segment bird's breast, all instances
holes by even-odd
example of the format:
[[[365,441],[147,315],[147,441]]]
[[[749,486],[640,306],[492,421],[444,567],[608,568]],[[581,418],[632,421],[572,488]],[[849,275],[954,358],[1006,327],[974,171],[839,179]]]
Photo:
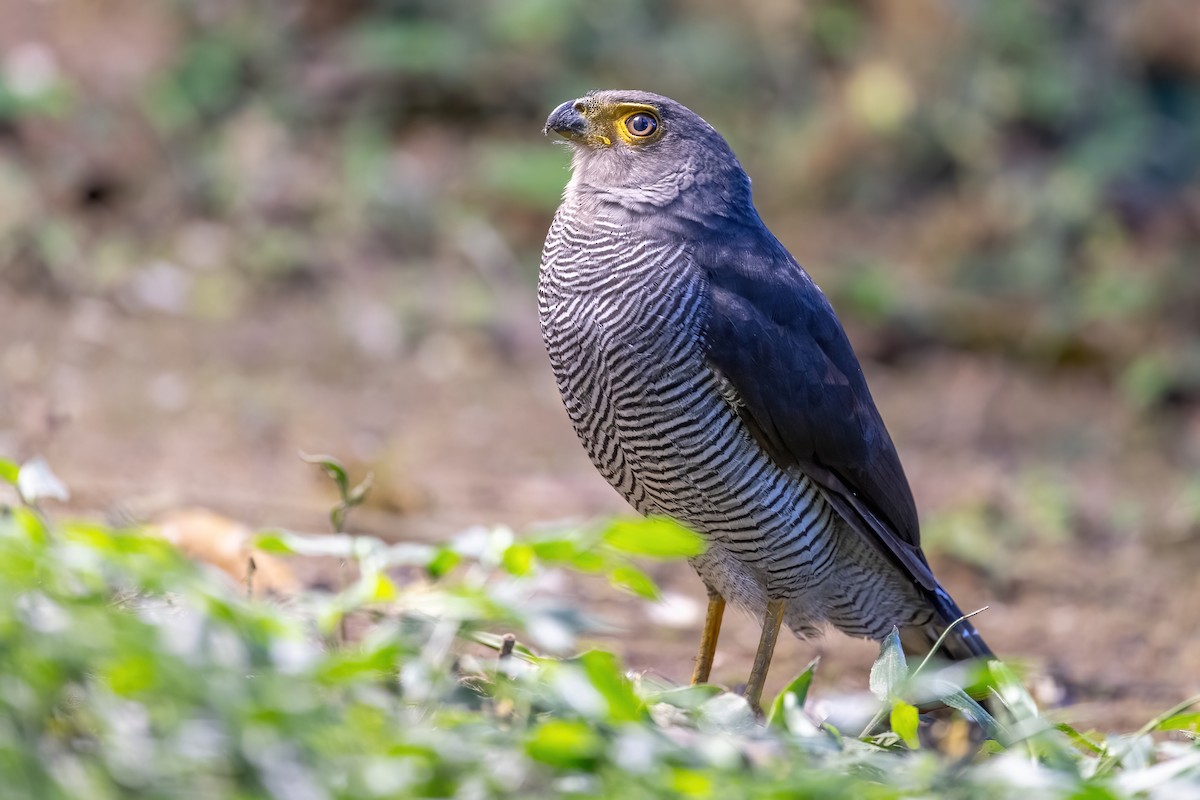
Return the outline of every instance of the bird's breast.
[[[830,509],[809,479],[776,466],[747,432],[723,379],[706,364],[704,335],[707,289],[703,273],[691,267],[682,244],[633,239],[617,229],[579,227],[559,215],[547,239],[539,285],[539,304],[543,336],[564,404],[582,443],[598,470],[639,512],[672,516],[706,536],[717,548],[756,573],[756,586],[781,583],[771,591],[799,591],[816,579],[830,555],[826,533],[833,520]]]

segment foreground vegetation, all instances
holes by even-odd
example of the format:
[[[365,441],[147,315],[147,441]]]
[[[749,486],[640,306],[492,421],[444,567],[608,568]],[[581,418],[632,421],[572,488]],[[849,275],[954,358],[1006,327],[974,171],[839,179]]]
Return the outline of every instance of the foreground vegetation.
[[[303,537],[278,531],[260,535],[260,551],[340,557],[357,563],[357,579],[337,594],[307,594],[280,604],[252,600],[228,577],[186,559],[170,543],[143,531],[114,529],[90,522],[51,522],[38,506],[39,496],[62,490],[43,465],[0,462],[0,474],[18,500],[0,515],[0,781],[7,797],[88,798],[660,797],[1177,797],[1200,790],[1200,748],[1193,738],[1200,715],[1178,708],[1130,736],[1085,736],[1043,720],[1008,670],[998,663],[957,675],[906,665],[898,647],[886,642],[870,678],[880,709],[861,736],[813,718],[804,709],[811,668],[786,688],[761,722],[741,698],[712,686],[669,687],[627,671],[612,654],[593,650],[567,657],[538,656],[506,633],[515,630],[540,653],[570,654],[593,623],[585,612],[542,590],[542,576],[555,569],[592,574],[649,598],[656,589],[628,558],[685,556],[698,545],[692,535],[660,520],[518,537],[503,529],[473,530],[444,545],[398,544],[345,535]],[[951,733],[934,742],[911,704],[932,692],[968,716],[939,723]],[[993,718],[953,686],[965,680],[990,689]],[[333,462],[325,463],[343,490],[335,524],[359,498]],[[1192,731],[1156,741],[1154,730]]]

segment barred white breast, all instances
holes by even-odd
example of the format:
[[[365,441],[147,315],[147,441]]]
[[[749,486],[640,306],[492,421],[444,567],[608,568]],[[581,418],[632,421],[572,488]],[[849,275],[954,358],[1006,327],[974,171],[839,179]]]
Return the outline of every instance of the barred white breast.
[[[737,399],[704,359],[704,275],[690,265],[685,241],[652,238],[624,230],[619,222],[592,215],[583,221],[568,198],[556,215],[545,244],[538,293],[542,334],[565,406],[578,436],[598,470],[640,513],[671,516],[706,537],[710,549],[692,563],[708,587],[734,603],[761,615],[768,597],[789,599],[786,623],[799,635],[813,635],[826,620],[852,635],[882,638],[894,624],[925,624],[930,615],[900,576],[880,563],[883,557],[842,522],[814,483],[804,475],[775,465],[753,438],[737,413]]]

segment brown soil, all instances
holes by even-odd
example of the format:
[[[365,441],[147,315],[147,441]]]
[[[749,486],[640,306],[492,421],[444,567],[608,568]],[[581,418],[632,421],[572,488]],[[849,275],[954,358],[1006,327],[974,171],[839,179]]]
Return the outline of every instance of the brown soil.
[[[627,513],[625,504],[595,473],[573,436],[537,342],[529,296],[508,310],[511,328],[503,346],[484,332],[434,331],[381,354],[347,332],[347,313],[326,297],[301,293],[263,304],[255,317],[217,322],[125,310],[105,300],[64,302],[0,294],[0,452],[21,457],[42,452],[73,491],[69,512],[140,518],[199,504],[249,523],[322,532],[332,495],[325,479],[296,452],[329,452],[349,462],[357,475],[374,468],[380,482],[370,505],[353,513],[352,527],[394,539],[444,538],[472,523],[505,523],[520,530],[537,521]],[[978,623],[995,650],[1065,689],[1070,707],[1059,713],[1084,728],[1127,729],[1200,688],[1200,640],[1194,630],[1200,605],[1198,511],[1181,500],[1191,484],[1171,466],[1179,453],[1200,453],[1200,414],[1194,410],[1154,423],[1132,415],[1093,374],[1025,373],[1002,361],[945,352],[921,355],[898,369],[866,364],[872,385],[902,454],[925,520],[951,520],[938,530],[958,530],[956,513],[980,510],[985,524],[962,543],[940,536],[929,544],[938,573],[964,608],[991,605]],[[600,584],[568,587],[625,632],[602,640],[634,668],[686,680],[702,614],[702,589],[684,564],[650,566],[674,602],[665,612]],[[818,652],[823,657],[818,693],[863,690],[875,646],[833,634],[820,643],[781,641],[769,689],[782,684]],[[729,614],[713,677],[732,686],[745,679],[758,634],[756,621]]]

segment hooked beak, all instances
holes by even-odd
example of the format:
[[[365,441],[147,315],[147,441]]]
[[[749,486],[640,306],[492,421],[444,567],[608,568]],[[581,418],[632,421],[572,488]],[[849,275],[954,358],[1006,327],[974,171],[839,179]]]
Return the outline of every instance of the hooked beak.
[[[548,117],[543,133],[548,134],[552,131],[570,140],[581,140],[588,131],[588,122],[579,109],[583,106],[579,100],[572,100],[559,105]]]

